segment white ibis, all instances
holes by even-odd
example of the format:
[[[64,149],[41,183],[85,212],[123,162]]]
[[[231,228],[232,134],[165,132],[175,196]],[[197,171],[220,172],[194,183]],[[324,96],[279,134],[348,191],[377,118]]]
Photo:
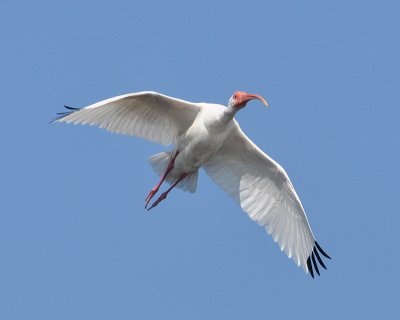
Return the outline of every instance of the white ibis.
[[[145,209],[166,179],[170,186],[148,209],[152,209],[165,199],[174,186],[190,192],[196,191],[199,168],[203,167],[212,180],[231,196],[252,219],[265,228],[282,250],[300,266],[314,278],[313,266],[319,276],[318,264],[327,269],[319,254],[330,259],[315,240],[300,200],[287,174],[283,168],[254,144],[243,132],[234,117],[250,100],[257,99],[267,106],[267,102],[259,95],[237,91],[231,97],[227,107],[218,104],[202,103],[192,103],[154,92],[141,92],[123,95],[104,100],[81,109],[66,107],[70,111],[62,113],[53,121],[67,123],[96,125],[109,131],[136,136],[165,145],[174,144],[174,150],[153,155],[149,160],[152,167],[161,178],[155,187],[151,189],[145,200]]]

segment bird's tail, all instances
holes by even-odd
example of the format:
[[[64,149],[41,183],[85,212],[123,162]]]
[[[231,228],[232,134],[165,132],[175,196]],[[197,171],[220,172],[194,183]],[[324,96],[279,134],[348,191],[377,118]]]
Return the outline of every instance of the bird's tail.
[[[160,176],[162,176],[167,167],[169,161],[171,156],[171,152],[162,152],[157,154],[156,154],[149,157],[149,162],[154,171]],[[189,175],[179,183],[176,187],[186,191],[194,193],[196,191],[198,176],[198,169],[197,171]],[[180,176],[175,174],[173,169],[167,176],[166,181],[170,184],[174,183]]]

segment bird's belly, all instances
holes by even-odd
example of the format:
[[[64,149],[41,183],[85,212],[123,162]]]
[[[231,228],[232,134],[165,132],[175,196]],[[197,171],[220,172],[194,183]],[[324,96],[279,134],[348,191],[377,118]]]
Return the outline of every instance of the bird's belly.
[[[178,148],[179,154],[176,159],[175,164],[175,168],[181,172],[189,173],[197,170],[220,149],[224,141],[224,137],[217,135],[213,135],[211,136],[208,134],[192,136],[189,134],[178,144]]]

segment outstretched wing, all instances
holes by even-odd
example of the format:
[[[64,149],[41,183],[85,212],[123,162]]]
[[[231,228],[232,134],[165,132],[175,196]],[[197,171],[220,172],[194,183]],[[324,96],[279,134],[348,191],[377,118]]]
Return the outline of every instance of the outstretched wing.
[[[242,131],[238,124],[217,154],[204,166],[207,174],[226,192],[230,195],[253,220],[265,227],[267,231],[279,245],[281,249],[285,251],[289,258],[293,258],[297,265],[301,265],[307,274],[308,270],[314,278],[313,267],[319,275],[317,260],[322,267],[326,268],[319,254],[329,258],[315,240],[302,205],[287,174],[282,167],[256,146]]]
[[[64,122],[78,124],[83,124],[96,125],[107,130],[112,132],[136,136],[147,140],[165,145],[176,143],[178,136],[183,132],[188,129],[193,122],[200,108],[196,104],[157,93],[148,91],[150,92],[140,92],[118,96],[93,104],[81,109],[66,107],[70,112],[61,113],[53,122]]]

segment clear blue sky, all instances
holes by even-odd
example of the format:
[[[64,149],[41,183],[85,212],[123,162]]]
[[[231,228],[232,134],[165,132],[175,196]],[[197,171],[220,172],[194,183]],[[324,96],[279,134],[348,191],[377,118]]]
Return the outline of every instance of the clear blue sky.
[[[0,267],[0,319],[292,319],[394,318],[398,311],[399,219],[400,107],[400,5],[397,1],[8,1],[1,2],[0,30],[2,42],[0,53],[1,120]],[[113,96],[142,90],[153,90],[192,101],[226,103],[233,91],[242,90],[263,94],[272,107],[267,111],[259,102],[251,104],[236,116],[244,131],[265,151],[286,168],[301,198],[318,241],[333,258],[321,276],[313,280],[284,255],[264,230],[249,219],[236,204],[202,173],[196,195],[177,190],[149,215],[143,208],[144,198],[157,179],[147,162],[147,157],[166,148],[134,138],[111,134],[96,128],[48,123],[64,104],[79,107]]]

